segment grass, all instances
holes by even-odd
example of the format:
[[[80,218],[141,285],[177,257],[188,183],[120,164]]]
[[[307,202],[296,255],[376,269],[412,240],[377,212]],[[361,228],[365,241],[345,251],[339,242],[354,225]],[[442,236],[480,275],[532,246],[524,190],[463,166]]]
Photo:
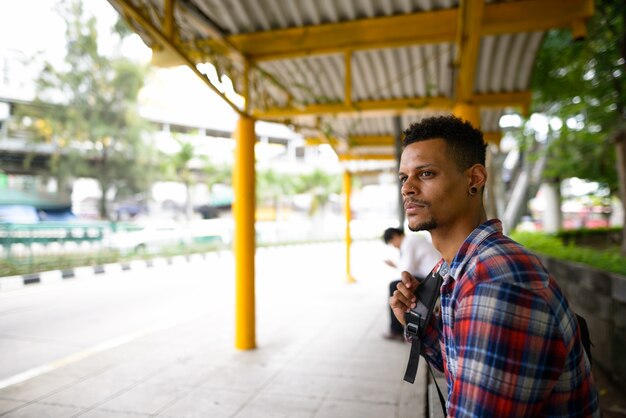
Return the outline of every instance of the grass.
[[[218,243],[196,243],[189,246],[177,246],[165,247],[156,252],[147,252],[141,251],[124,253],[110,249],[102,249],[91,252],[57,254],[53,255],[48,254],[32,256],[14,257],[5,257],[0,260],[0,277],[33,274],[53,270],[66,270],[78,267],[103,265],[109,263],[116,263],[139,259],[150,259],[160,257],[169,257],[214,251],[222,248]]]
[[[543,254],[547,256],[559,259],[588,265],[592,267],[626,276],[626,258],[620,254],[619,246],[615,245],[600,249],[577,245],[571,240],[566,244],[563,240],[565,237],[536,232],[514,232],[511,236],[512,238],[532,251]]]

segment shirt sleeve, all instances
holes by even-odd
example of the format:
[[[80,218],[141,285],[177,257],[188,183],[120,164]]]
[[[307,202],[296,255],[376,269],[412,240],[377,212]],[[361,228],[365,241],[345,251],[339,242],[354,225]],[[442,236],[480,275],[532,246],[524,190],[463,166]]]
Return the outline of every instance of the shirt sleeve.
[[[563,368],[567,351],[563,339],[550,308],[540,296],[514,284],[498,282],[485,282],[474,286],[457,300],[453,329],[454,347],[457,353],[455,377],[448,404],[448,415],[454,417],[510,417],[527,417],[538,416],[548,397]]]

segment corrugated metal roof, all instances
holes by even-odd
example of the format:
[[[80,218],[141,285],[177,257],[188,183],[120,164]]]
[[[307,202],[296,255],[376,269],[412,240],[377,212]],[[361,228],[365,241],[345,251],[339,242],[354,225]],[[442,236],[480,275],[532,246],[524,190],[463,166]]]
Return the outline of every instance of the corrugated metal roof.
[[[192,2],[215,22],[219,23],[225,34],[230,35],[245,33],[250,33],[280,29],[335,23],[362,19],[452,8],[458,6],[458,1],[446,0],[349,0],[345,1],[323,0],[210,0],[201,1],[197,0]]]
[[[551,23],[562,27],[572,20],[585,18],[591,0],[527,0],[485,1],[483,20],[473,28],[464,8],[482,4],[468,0],[467,6],[457,0],[174,0],[174,19],[175,35],[170,41],[181,51],[197,60],[203,57],[231,79],[238,90],[243,87],[243,67],[240,56],[256,57],[254,48],[263,48],[270,44],[287,45],[284,55],[280,48],[254,59],[250,73],[250,108],[265,118],[286,121],[306,134],[333,135],[343,140],[336,146],[345,148],[351,135],[368,136],[396,135],[393,116],[400,115],[403,129],[412,121],[430,115],[450,112],[459,95],[456,91],[460,68],[455,59],[460,55],[459,46],[468,39],[479,35],[469,101],[477,103],[482,96],[485,100],[480,106],[481,128],[486,132],[498,132],[500,117],[512,104],[492,99],[494,95],[527,92],[534,59],[544,33]],[[160,43],[154,29],[164,32],[165,0],[108,0],[121,12],[125,13],[132,26],[149,45]],[[402,39],[402,33],[421,29],[412,27],[401,17],[414,18],[428,17],[420,23],[426,26],[440,22],[441,28],[430,28],[434,39]],[[537,14],[532,24],[519,24],[519,16],[509,16],[515,29],[510,31],[496,19],[528,9]],[[386,30],[398,32],[386,42],[378,42],[377,36],[385,39],[385,32],[367,32],[371,24],[392,21],[403,27],[388,26]],[[331,34],[351,23],[350,32],[337,32],[348,38],[354,35],[354,45],[345,45]],[[346,51],[350,53],[351,95],[346,99]],[[326,45],[318,50],[306,42],[309,36],[318,36]],[[462,37],[454,34],[464,29],[462,24],[470,25]],[[135,9],[141,18],[128,12]],[[267,38],[254,37],[263,34],[272,35]]]

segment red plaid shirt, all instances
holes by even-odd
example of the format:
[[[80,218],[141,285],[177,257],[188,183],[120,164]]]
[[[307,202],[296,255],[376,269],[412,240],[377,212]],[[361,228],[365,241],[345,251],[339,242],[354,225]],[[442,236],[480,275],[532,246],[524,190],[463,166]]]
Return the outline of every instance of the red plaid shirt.
[[[447,415],[456,417],[599,417],[598,397],[590,369],[590,365],[581,342],[577,320],[559,287],[537,258],[518,244],[503,235],[500,220],[490,220],[473,231],[463,244],[449,267],[444,262],[440,271],[444,279],[441,289],[441,311],[428,328],[423,343],[423,353],[431,365],[445,373],[448,385]]]

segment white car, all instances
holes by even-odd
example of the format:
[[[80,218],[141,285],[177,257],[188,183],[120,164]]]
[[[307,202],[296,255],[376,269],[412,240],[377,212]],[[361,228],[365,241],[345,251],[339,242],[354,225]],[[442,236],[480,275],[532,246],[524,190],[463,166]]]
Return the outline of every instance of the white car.
[[[193,237],[189,229],[174,222],[160,221],[158,222],[150,222],[139,224],[137,230],[128,230],[116,232],[111,235],[109,239],[109,246],[124,252],[155,252],[163,248],[190,245],[193,241]]]

